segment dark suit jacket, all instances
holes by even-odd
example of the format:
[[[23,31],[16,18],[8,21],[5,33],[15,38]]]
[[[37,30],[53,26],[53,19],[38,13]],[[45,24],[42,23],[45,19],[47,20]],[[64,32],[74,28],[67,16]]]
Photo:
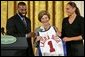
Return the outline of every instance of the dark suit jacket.
[[[6,33],[7,35],[11,35],[17,37],[25,37],[26,34],[30,32],[31,32],[31,22],[29,18],[25,17],[26,23],[27,23],[27,27],[26,28],[23,22],[20,18],[18,14],[17,14],[13,16],[7,20],[6,28],[7,32]],[[27,38],[28,44],[28,48],[29,46],[27,53],[29,55],[33,55],[32,45],[31,42],[31,38]],[[22,52],[23,52],[23,51],[22,50]]]
[[[7,20],[6,28],[7,32],[6,34],[11,35],[17,37],[25,37],[26,34],[30,32],[31,32],[31,23],[30,19],[29,19],[26,17],[25,17],[27,25],[27,27],[24,26],[26,25],[24,25],[22,20],[20,18],[18,14],[17,14],[13,16]]]

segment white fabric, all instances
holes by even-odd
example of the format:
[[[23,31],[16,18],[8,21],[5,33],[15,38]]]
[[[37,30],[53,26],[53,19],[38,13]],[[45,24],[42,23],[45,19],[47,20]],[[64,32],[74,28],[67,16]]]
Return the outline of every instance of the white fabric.
[[[44,32],[39,32],[39,35],[42,36],[42,39],[40,40],[40,50],[41,50],[42,56],[64,56],[64,51],[63,51],[63,43],[62,43],[62,40],[57,36],[59,42],[57,42],[54,40],[54,36],[56,36],[56,33],[54,29],[51,25],[50,29],[48,31],[44,31]],[[50,51],[50,49],[52,49],[53,48],[53,51]],[[42,29],[42,27],[40,27]],[[49,42],[51,43],[49,44]],[[52,46],[54,46],[52,47]],[[51,48],[50,48],[51,47]]]

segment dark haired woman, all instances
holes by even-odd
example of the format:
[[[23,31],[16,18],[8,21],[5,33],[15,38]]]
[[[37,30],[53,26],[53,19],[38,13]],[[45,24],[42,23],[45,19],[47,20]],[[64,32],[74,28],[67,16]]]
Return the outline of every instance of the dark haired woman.
[[[84,48],[83,44],[84,32],[84,18],[80,15],[79,10],[75,3],[73,2],[69,2],[66,6],[66,10],[68,17],[66,18],[64,18],[62,25],[62,37],[64,42],[65,40],[67,47],[67,55],[70,56],[84,56]]]
[[[38,20],[42,23],[42,27],[41,25],[40,27],[36,29],[36,38],[35,42],[39,43],[38,44],[38,50],[39,56],[64,56],[63,49],[63,47],[62,40],[59,38],[60,34],[58,30],[55,26],[50,25],[49,21],[50,19],[50,14],[46,11],[41,11],[38,16]]]

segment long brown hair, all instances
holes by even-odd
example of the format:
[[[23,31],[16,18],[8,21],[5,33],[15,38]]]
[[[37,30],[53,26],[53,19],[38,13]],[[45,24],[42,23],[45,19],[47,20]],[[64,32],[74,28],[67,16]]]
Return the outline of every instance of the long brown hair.
[[[80,13],[79,9],[74,2],[68,2],[69,5],[76,8],[75,13],[77,14],[75,15],[80,15]]]

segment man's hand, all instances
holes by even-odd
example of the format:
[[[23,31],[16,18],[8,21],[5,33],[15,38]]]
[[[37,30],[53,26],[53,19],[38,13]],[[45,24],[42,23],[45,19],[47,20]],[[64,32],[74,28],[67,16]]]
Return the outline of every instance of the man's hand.
[[[27,38],[31,37],[35,37],[35,33],[33,32],[31,32],[27,34]]]

